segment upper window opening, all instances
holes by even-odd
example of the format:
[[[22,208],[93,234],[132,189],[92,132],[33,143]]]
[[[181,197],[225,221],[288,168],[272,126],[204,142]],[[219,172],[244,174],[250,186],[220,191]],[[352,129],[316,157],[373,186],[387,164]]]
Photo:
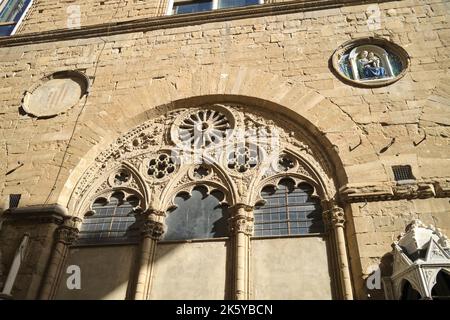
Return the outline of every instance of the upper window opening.
[[[292,179],[282,179],[276,188],[273,186],[264,187],[261,194],[265,202],[262,206],[257,206],[254,213],[255,219],[255,236],[278,236],[299,235],[315,233],[323,233],[324,229],[319,199],[312,197],[313,191],[313,187],[305,183],[296,184]]]
[[[172,13],[173,14],[177,14],[192,13],[212,10],[212,1],[210,0],[199,0],[197,1],[176,2],[173,6]]]
[[[256,5],[262,3],[264,3],[257,0],[218,0],[218,8],[224,8],[239,7],[252,5]]]
[[[168,14],[170,15],[177,14],[194,13],[219,9],[248,6],[253,5],[263,4],[265,2],[262,0],[201,0],[185,1],[181,1],[174,0],[169,2]]]
[[[91,241],[95,240],[95,242],[122,240],[128,240],[137,236],[137,228],[133,226],[135,222],[134,209],[139,204],[139,200],[132,196],[125,199],[123,193],[116,193],[111,196],[109,201],[103,198],[97,199],[92,206],[92,210],[84,218],[79,234],[80,242]]]
[[[211,191],[209,194],[206,187],[195,187],[190,194],[182,193],[178,194],[175,200],[176,208],[169,212],[166,219],[167,230],[163,240],[179,240],[200,239],[228,237],[228,229],[227,222],[228,218],[227,205],[223,204],[224,194],[217,190]]]
[[[19,204],[21,198],[21,194],[10,194],[9,201],[9,208],[17,208]]]
[[[25,15],[31,6],[33,0],[0,0],[0,36],[9,36],[14,34],[17,30]]]
[[[410,165],[401,165],[397,166],[393,166],[392,168],[396,182],[397,181],[414,180],[415,178],[413,175],[412,170]]]

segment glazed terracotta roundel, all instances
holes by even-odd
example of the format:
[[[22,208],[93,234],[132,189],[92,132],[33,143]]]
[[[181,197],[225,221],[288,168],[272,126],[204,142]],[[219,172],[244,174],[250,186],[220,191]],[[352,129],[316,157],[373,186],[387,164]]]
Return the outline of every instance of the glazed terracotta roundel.
[[[364,38],[353,40],[346,43],[336,50],[332,58],[332,63],[334,70],[343,81],[362,87],[377,87],[391,84],[397,81],[404,76],[409,65],[409,57],[405,50],[393,43],[381,38]]]

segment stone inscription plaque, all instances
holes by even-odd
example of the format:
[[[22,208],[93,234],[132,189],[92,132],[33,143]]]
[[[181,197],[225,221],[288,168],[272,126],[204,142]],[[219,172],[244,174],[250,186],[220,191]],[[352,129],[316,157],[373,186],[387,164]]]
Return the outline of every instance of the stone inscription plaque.
[[[63,77],[59,76],[58,78],[52,78],[42,81],[35,89],[30,92],[26,92],[22,106],[24,111],[37,117],[48,117],[57,115],[65,112],[77,104],[86,92],[87,84],[81,78],[69,76],[67,77]]]

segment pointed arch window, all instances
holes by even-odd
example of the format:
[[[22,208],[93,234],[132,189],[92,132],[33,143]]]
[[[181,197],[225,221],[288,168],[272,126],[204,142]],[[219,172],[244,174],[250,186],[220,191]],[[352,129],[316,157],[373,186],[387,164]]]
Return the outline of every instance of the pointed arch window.
[[[202,239],[228,237],[228,232],[227,225],[228,215],[227,204],[223,203],[224,195],[221,191],[215,190],[208,192],[207,188],[203,186],[199,186],[194,188],[190,194],[186,193],[180,193],[176,196],[175,201],[176,207],[168,213],[165,221],[167,226],[167,230],[163,240],[179,240]]]
[[[261,195],[264,199],[264,203],[256,207],[254,212],[255,222],[255,236],[278,236],[299,235],[321,233],[325,232],[322,217],[322,211],[319,199],[312,196],[314,190],[312,186],[306,183],[302,183],[296,184],[293,179],[288,178],[280,181],[277,187],[271,186],[267,186],[262,189]]]
[[[135,224],[134,208],[138,206],[140,200],[133,196],[126,198],[123,193],[114,193],[109,200],[102,198],[97,199],[92,206],[92,210],[86,214],[80,229],[79,238],[79,242],[110,242],[128,240],[136,240],[138,233]]]
[[[421,296],[419,292],[413,288],[410,282],[406,280],[405,280],[404,284],[402,288],[402,293],[401,300],[420,300],[421,298]]]
[[[431,294],[432,292],[432,299],[435,300],[450,300],[450,271],[446,271],[442,270],[438,272],[436,279],[436,283],[433,288]]]

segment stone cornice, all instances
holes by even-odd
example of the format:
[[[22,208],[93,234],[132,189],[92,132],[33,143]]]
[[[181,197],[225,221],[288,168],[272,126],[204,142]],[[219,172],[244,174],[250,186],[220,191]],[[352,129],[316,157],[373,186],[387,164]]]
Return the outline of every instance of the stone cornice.
[[[22,222],[29,221],[33,223],[52,223],[60,225],[64,223],[64,221],[71,217],[68,214],[67,209],[59,205],[44,205],[42,206],[34,206],[19,208],[12,208],[7,210],[3,213],[2,217],[7,223]]]
[[[444,180],[446,181],[416,181],[408,183],[398,184],[384,184],[360,185],[347,185],[341,188],[339,192],[341,201],[349,203],[362,202],[385,201],[405,199],[445,198],[450,197],[450,181]]]
[[[218,10],[199,13],[145,18],[127,21],[87,26],[76,29],[60,29],[36,33],[24,34],[20,34],[9,37],[0,37],[0,47],[9,47],[25,45],[97,37],[140,32],[196,25],[207,23],[266,16],[338,8],[353,5],[388,2],[396,2],[400,0],[300,0],[255,6]]]

